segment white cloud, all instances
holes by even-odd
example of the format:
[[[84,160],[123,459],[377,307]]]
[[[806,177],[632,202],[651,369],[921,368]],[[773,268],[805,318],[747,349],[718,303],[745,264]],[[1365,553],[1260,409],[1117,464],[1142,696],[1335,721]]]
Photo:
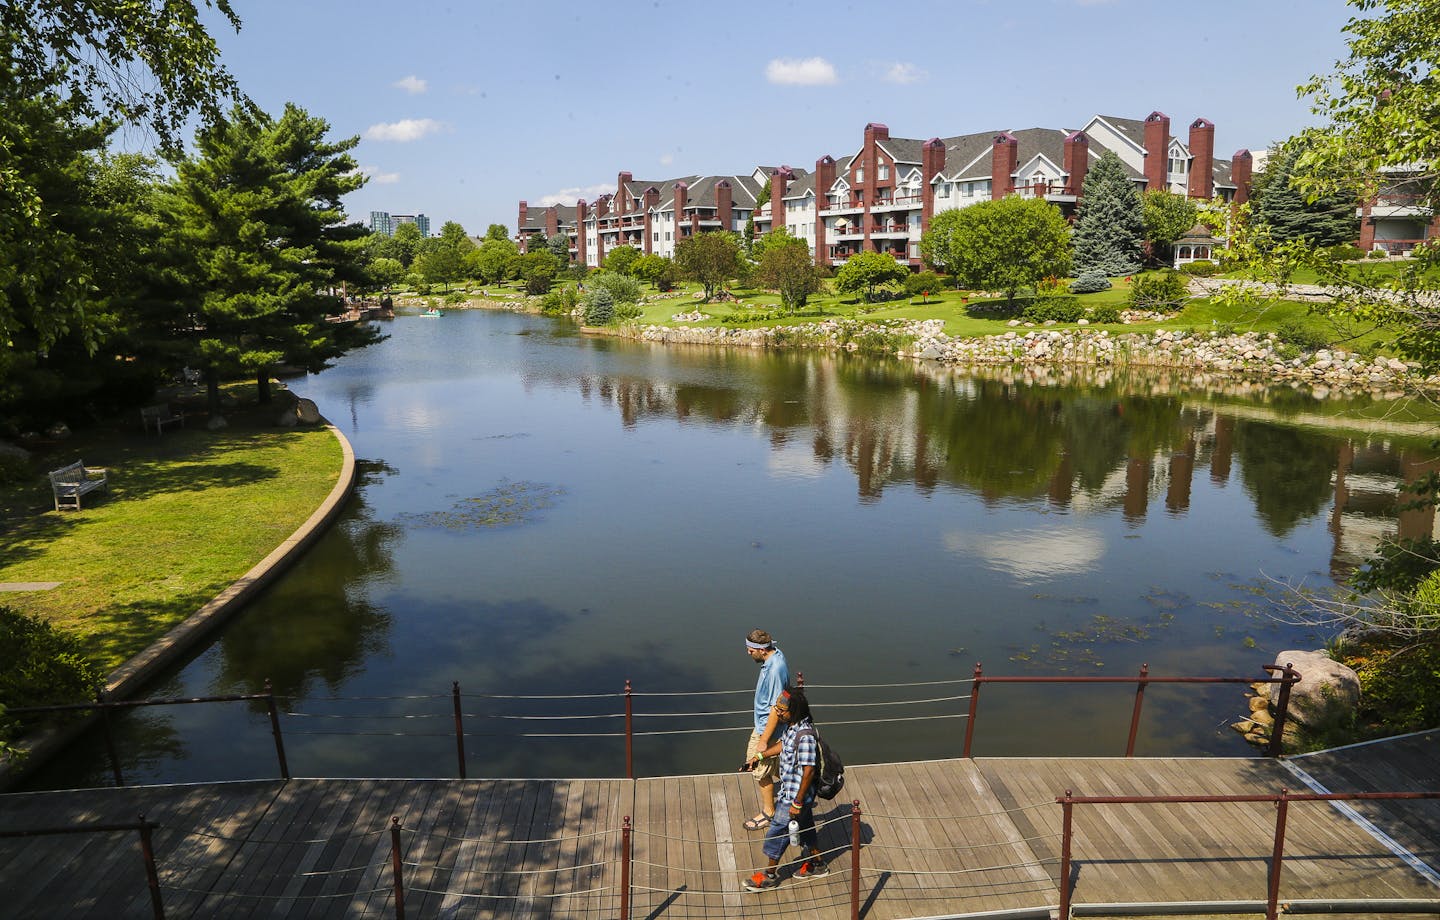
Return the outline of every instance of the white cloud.
[[[428,118],[421,119],[406,119],[391,123],[380,123],[370,126],[364,133],[364,137],[369,140],[407,142],[417,140],[442,129],[444,123]]]
[[[942,535],[945,549],[958,555],[979,557],[990,568],[1007,573],[1021,583],[1031,583],[1057,577],[1088,572],[1105,555],[1106,545],[1103,534],[1091,531],[1049,531],[1036,529],[1010,532],[1000,535],[987,535],[953,532]]]
[[[906,62],[894,62],[885,67],[882,77],[886,82],[904,85],[912,84],[923,80],[926,76],[925,72],[914,65]]]
[[[422,94],[426,92],[428,88],[428,81],[411,74],[391,85],[413,95]]]
[[[368,178],[371,183],[383,185],[398,183],[401,175],[397,172],[385,172],[375,166],[361,165],[357,171]]]
[[[673,155],[669,153],[665,153],[659,159],[659,163],[666,166],[671,165],[674,159]]]
[[[540,207],[548,207],[552,205],[573,205],[580,197],[592,202],[598,197],[616,191],[616,186],[612,183],[604,183],[585,187],[573,187],[561,189],[557,192],[543,196],[534,204]]]
[[[833,65],[822,57],[814,57],[802,59],[772,59],[766,67],[766,76],[768,81],[775,84],[790,85],[830,85],[838,82],[838,75]]]

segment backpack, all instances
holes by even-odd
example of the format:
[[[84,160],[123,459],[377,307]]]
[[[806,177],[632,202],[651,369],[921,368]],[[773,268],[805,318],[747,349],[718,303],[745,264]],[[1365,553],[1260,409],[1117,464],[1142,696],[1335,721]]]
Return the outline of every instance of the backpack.
[[[832,800],[844,787],[844,765],[842,760],[823,738],[813,726],[798,730],[797,734],[808,734],[816,739],[818,754],[818,761],[815,778],[811,786],[819,799]]]

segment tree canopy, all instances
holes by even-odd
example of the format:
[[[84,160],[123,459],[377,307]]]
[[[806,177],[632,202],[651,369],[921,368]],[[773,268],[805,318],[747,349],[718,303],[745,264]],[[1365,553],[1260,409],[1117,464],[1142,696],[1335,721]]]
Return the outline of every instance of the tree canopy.
[[[779,293],[782,305],[786,310],[795,311],[805,306],[809,296],[822,290],[822,271],[816,264],[805,241],[791,236],[782,229],[766,236],[766,245],[760,258],[757,278],[762,285]]]
[[[1302,240],[1320,246],[1354,242],[1358,238],[1359,224],[1356,215],[1357,196],[1354,189],[1344,190],[1334,188],[1307,197],[1294,183],[1294,170],[1301,153],[1300,144],[1293,143],[1281,146],[1273,151],[1262,174],[1257,180],[1252,198],[1252,214],[1255,221],[1264,226],[1271,242]]]
[[[996,201],[982,202],[959,210],[951,248],[961,282],[970,288],[1002,291],[1010,301],[1021,288],[1031,286],[1048,277],[1063,277],[1070,272],[1070,230],[1057,208],[1041,199],[1026,199],[1013,195]]]
[[[679,241],[676,247],[674,261],[680,272],[687,278],[702,284],[706,302],[728,281],[737,276],[742,270],[742,246],[735,234],[722,231],[715,231],[697,234]]]
[[[953,235],[960,222],[960,212],[956,210],[945,210],[931,218],[929,227],[922,236],[920,242],[920,254],[926,265],[941,273],[953,276],[958,275],[960,268],[953,245]]]
[[[849,257],[835,273],[835,290],[845,293],[864,291],[868,300],[874,298],[876,288],[884,285],[901,282],[909,275],[909,269],[889,254],[867,251],[863,251]]]
[[[1152,255],[1159,256],[1168,251],[1172,244],[1196,225],[1199,219],[1199,208],[1192,199],[1161,189],[1146,191],[1142,198],[1144,235],[1152,246]]]
[[[1144,238],[1143,207],[1137,187],[1130,180],[1118,155],[1108,149],[1087,173],[1084,180],[1073,233],[1074,263],[1079,273],[1096,272],[1109,276],[1128,275],[1138,270],[1141,264],[1141,245]]]

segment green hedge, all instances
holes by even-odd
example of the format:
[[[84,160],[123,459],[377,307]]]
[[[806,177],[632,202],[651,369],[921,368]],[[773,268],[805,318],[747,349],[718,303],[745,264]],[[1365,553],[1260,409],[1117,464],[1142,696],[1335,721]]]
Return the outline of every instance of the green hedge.
[[[4,717],[3,709],[90,701],[103,678],[98,668],[81,652],[78,640],[53,628],[48,622],[0,605],[0,742],[7,740],[37,720]]]

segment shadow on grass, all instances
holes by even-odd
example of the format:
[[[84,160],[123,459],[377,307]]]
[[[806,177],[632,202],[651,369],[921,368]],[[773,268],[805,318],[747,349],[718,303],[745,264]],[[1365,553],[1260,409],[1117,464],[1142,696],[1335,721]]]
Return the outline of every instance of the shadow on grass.
[[[153,643],[166,632],[212,600],[227,585],[218,583],[207,587],[160,601],[135,602],[117,605],[88,615],[85,621],[85,635],[81,638],[88,656],[106,670],[112,670]]]

